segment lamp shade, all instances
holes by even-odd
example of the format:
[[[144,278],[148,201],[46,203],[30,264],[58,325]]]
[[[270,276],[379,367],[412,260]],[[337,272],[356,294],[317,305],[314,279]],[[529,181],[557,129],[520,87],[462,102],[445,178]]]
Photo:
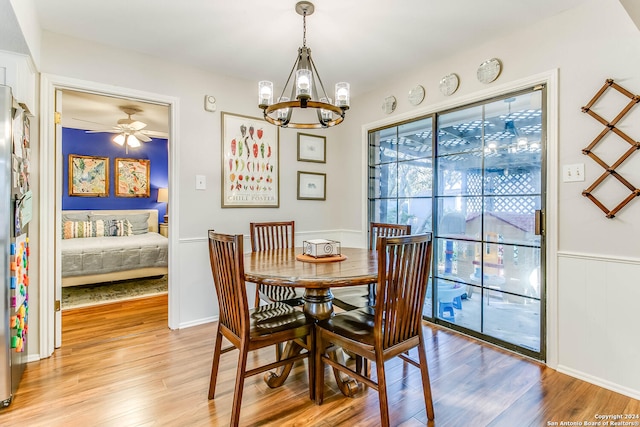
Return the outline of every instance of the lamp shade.
[[[158,195],[157,202],[160,203],[168,203],[168,188],[159,188],[158,191]]]

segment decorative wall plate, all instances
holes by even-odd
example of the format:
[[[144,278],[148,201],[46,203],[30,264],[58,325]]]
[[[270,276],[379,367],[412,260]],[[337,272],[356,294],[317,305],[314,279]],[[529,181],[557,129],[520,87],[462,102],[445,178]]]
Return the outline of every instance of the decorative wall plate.
[[[458,89],[459,83],[459,78],[456,73],[452,73],[445,76],[440,80],[439,84],[439,88],[442,94],[448,96],[454,93]]]
[[[479,81],[486,84],[492,82],[497,79],[501,71],[502,65],[499,59],[495,58],[492,58],[481,63],[477,70],[477,77]]]
[[[415,106],[418,105],[424,100],[425,96],[425,90],[423,86],[419,85],[417,85],[410,90],[408,95],[408,99],[410,103],[410,104]]]
[[[389,96],[384,99],[384,102],[382,106],[383,111],[388,114],[392,113],[396,108],[397,106],[397,101],[395,97],[396,96]]]

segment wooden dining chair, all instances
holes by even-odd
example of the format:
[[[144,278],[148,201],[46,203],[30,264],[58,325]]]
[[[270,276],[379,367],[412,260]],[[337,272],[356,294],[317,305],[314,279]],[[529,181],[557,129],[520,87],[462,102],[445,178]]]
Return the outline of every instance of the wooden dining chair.
[[[295,221],[281,221],[277,222],[250,222],[250,236],[252,252],[262,251],[283,248],[291,248],[295,247]],[[291,287],[264,285],[256,285],[255,307],[259,306],[261,300],[265,301],[269,303],[280,301],[292,306],[297,306],[305,304],[302,298],[297,292],[295,288]]]
[[[378,262],[377,302],[375,307],[367,307],[338,314],[316,324],[316,404],[323,404],[324,366],[327,364],[378,391],[381,421],[383,427],[390,424],[384,362],[394,357],[399,357],[420,369],[426,410],[428,419],[434,420],[433,406],[422,325],[422,311],[430,271],[432,252],[432,236],[427,234],[378,238],[377,256]],[[339,362],[334,355],[338,347],[375,363],[376,381],[368,374],[362,374],[360,368],[353,369]],[[410,358],[405,352],[415,347],[418,351],[419,363]]]
[[[230,425],[238,426],[245,378],[278,367],[288,365],[288,370],[295,361],[307,358],[309,367],[309,385],[310,399],[314,398],[314,361],[313,321],[307,318],[303,312],[285,304],[278,302],[249,309],[244,273],[243,235],[223,235],[210,230],[208,234],[210,261],[213,278],[219,305],[219,322],[216,334],[208,398],[214,399],[218,371],[221,354],[237,348],[240,352],[235,383]],[[247,369],[248,352],[290,341],[280,358],[272,363]],[[222,344],[223,338],[227,339],[232,345],[223,349]],[[266,378],[270,378],[275,374],[267,374]]]
[[[334,304],[344,310],[352,310],[367,306],[375,306],[376,284],[370,284],[365,291],[354,290],[353,288],[336,290],[334,293]],[[411,234],[411,225],[387,223],[371,222],[369,229],[369,250],[376,250],[376,241],[378,237],[391,237]]]

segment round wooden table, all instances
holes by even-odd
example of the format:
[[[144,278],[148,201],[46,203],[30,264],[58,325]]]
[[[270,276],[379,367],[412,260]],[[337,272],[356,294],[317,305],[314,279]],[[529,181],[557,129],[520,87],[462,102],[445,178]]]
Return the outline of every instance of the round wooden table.
[[[304,288],[305,313],[316,319],[321,320],[330,317],[333,312],[332,302],[333,298],[330,288],[376,284],[378,272],[376,251],[360,248],[341,248],[341,254],[347,257],[343,261],[322,262],[306,262],[297,260],[296,256],[303,253],[303,248],[280,249],[246,253],[244,259],[245,281],[260,284]]]
[[[330,288],[367,285],[377,282],[378,271],[377,262],[377,252],[361,248],[341,248],[341,255],[346,256],[345,260],[329,262],[306,262],[298,260],[297,255],[303,254],[303,248],[279,249],[246,253],[244,259],[245,281],[260,284],[304,288],[304,310],[306,314],[318,320],[328,319],[333,313],[333,296]],[[359,384],[354,379],[334,370],[334,374],[338,387],[345,396],[352,396],[360,390]],[[277,387],[283,384],[290,372],[292,365],[288,365],[275,373],[271,372],[265,375],[265,380],[270,387]],[[301,347],[291,340],[283,352],[283,356],[301,351]],[[333,351],[328,355],[335,360],[342,359],[342,352]]]

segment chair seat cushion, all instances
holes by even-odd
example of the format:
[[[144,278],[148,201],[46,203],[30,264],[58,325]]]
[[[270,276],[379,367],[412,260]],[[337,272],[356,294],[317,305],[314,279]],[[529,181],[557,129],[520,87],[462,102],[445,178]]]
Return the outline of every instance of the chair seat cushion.
[[[250,333],[252,337],[257,337],[270,334],[284,330],[304,326],[309,323],[304,313],[286,304],[279,302],[261,306],[250,310]]]
[[[374,342],[374,310],[371,306],[337,314],[330,318],[318,323],[318,326],[322,328],[355,341],[373,346]]]

